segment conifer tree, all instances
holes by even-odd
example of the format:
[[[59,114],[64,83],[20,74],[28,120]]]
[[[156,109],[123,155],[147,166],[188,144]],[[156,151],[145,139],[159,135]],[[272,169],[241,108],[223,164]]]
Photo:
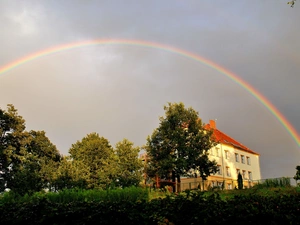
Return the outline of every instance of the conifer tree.
[[[241,174],[239,172],[238,177],[238,189],[243,189],[243,179]]]

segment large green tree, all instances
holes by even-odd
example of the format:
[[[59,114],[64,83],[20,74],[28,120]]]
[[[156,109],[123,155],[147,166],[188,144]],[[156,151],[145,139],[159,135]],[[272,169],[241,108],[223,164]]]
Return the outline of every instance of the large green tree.
[[[90,173],[89,169],[82,161],[78,160],[74,160],[69,157],[71,156],[63,156],[61,159],[58,169],[55,171],[54,176],[54,180],[52,183],[52,190],[56,191],[64,189],[78,188],[83,189],[87,189],[90,182]]]
[[[48,188],[50,189],[54,180],[55,173],[58,169],[61,158],[61,156],[55,145],[51,142],[44,131],[35,131],[31,130],[33,131],[28,132],[27,139],[28,139],[26,145],[27,159],[30,163],[35,165],[35,170],[34,172],[38,174],[42,184],[42,188]]]
[[[106,188],[115,182],[117,169],[116,166],[116,157],[112,148],[108,140],[96,133],[89,134],[80,141],[78,141],[74,144],[72,146],[69,151],[71,158],[74,162],[81,161],[84,166],[88,169],[89,176],[88,181],[88,188]]]
[[[10,188],[14,186],[14,174],[21,166],[24,159],[25,148],[24,148],[26,140],[24,132],[25,128],[25,120],[18,114],[17,110],[12,104],[7,105],[7,110],[2,110],[0,107],[0,171],[0,193],[6,188]]]
[[[18,114],[17,110],[13,105],[9,104],[5,110],[0,109],[0,188],[1,193],[6,187],[20,194],[30,193],[41,190],[41,189],[49,186],[53,172],[57,168],[60,156],[58,151],[46,136],[44,131],[31,131],[29,132],[25,131],[25,120]]]
[[[212,130],[208,130],[204,128],[204,124],[202,124],[198,114],[193,108],[185,108],[184,103],[168,103],[168,105],[164,106],[165,113],[165,117],[160,117],[160,122],[159,127],[155,129],[151,136],[147,138],[146,150],[148,155],[152,170],[152,174],[156,173],[159,177],[169,179],[171,178],[174,183],[177,177],[177,182],[180,183],[180,176],[195,176],[199,175],[204,180],[211,174],[217,171],[216,161],[210,161],[208,157],[208,150],[217,144],[212,137]]]
[[[118,166],[117,178],[118,180],[117,185],[123,187],[135,186],[139,185],[142,180],[142,172],[143,166],[142,162],[138,157],[140,151],[140,147],[134,147],[134,144],[128,140],[127,139],[123,139],[123,140],[117,143],[115,149],[115,153],[117,157],[117,168]]]

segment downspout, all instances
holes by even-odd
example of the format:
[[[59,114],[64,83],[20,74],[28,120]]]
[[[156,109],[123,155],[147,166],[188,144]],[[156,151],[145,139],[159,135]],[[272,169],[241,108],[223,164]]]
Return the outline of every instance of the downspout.
[[[261,180],[262,179],[261,174],[260,161],[260,155],[257,155],[258,161],[259,174],[260,178],[259,180]],[[252,179],[253,181],[253,176]]]
[[[224,160],[223,155],[222,142],[221,144],[221,153],[222,163],[223,177],[223,184],[225,181],[225,173]],[[224,185],[225,187],[225,184]]]

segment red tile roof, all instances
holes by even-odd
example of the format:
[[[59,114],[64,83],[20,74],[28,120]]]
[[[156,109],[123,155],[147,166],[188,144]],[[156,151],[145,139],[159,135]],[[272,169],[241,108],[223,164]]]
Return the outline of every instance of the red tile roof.
[[[241,150],[246,151],[246,152],[258,155],[260,155],[247,147],[238,142],[224,133],[217,129],[210,125],[212,124],[206,124],[204,127],[207,129],[213,129],[213,136],[217,142],[219,142],[223,144],[231,145],[235,148],[237,148]]]

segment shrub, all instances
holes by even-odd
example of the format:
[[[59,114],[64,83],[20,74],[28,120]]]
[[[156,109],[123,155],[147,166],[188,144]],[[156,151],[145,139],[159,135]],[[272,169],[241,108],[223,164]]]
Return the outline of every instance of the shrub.
[[[258,188],[262,188],[267,187],[267,188],[276,187],[291,187],[291,185],[290,178],[286,177],[283,177],[279,178],[267,179],[260,183],[255,185],[254,187]]]
[[[76,190],[65,190],[58,193],[36,193],[31,196],[26,195],[21,197],[12,193],[6,193],[0,197],[0,217],[1,225],[12,224],[57,224],[65,225],[70,224],[74,225],[85,224],[157,224],[237,224],[299,224],[300,218],[300,193],[298,188],[275,188],[275,191],[279,190],[278,194],[272,195],[257,191],[254,189],[213,192],[187,191],[177,194],[170,193],[163,198],[158,198],[151,200],[147,200],[148,189],[133,188],[104,191],[88,190],[90,191]],[[230,199],[225,197],[231,195]]]

